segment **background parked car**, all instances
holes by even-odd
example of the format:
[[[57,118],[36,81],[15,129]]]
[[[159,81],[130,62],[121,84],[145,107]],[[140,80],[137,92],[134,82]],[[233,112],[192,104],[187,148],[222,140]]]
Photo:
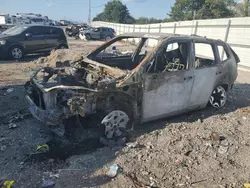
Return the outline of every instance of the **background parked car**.
[[[88,29],[88,25],[87,24],[83,24],[81,25],[70,25],[65,29],[65,33],[70,37],[75,37],[77,40],[79,37],[80,32]]]
[[[9,29],[5,31],[0,34],[0,57],[5,57],[3,58],[9,57],[15,59],[20,59],[26,54],[42,52],[49,52],[53,49],[68,48],[67,40],[63,30],[60,28],[48,26],[34,25],[23,25],[21,26],[16,26]]]
[[[106,27],[100,27],[96,28],[93,28],[86,30],[82,33],[81,34],[81,35],[85,35],[86,39],[88,40],[95,39],[102,40],[106,40],[106,41],[110,40],[116,36],[116,33],[114,29]]]

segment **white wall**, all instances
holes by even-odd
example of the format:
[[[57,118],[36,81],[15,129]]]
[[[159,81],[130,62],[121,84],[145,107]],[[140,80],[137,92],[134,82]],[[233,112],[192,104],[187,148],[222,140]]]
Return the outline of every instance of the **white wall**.
[[[238,55],[240,57],[241,63],[239,64],[250,67],[250,17],[245,18],[231,18],[223,19],[201,20],[190,21],[176,22],[167,23],[144,25],[137,25],[121,24],[102,22],[92,22],[92,26],[98,27],[101,26],[107,26],[115,29],[118,35],[129,32],[142,32],[159,33],[157,32],[168,33],[185,34],[189,35],[192,34],[196,34],[201,36],[205,36],[209,38],[225,40],[228,42]],[[151,41],[149,45],[155,45]],[[227,34],[228,32],[228,38]]]

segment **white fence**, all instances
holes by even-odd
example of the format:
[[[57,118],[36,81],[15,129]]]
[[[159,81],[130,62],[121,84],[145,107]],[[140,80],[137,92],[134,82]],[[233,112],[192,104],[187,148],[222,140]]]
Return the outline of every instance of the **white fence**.
[[[250,67],[250,16],[245,18],[240,18],[220,19],[204,20],[200,20],[177,22],[166,23],[143,25],[138,25],[120,24],[104,22],[92,22],[92,26],[98,27],[103,26],[114,28],[118,34],[130,32],[165,33],[185,34],[187,35],[194,34],[202,36],[207,36],[205,37],[216,39],[220,39],[227,42],[233,48],[240,58],[241,62],[241,65]]]

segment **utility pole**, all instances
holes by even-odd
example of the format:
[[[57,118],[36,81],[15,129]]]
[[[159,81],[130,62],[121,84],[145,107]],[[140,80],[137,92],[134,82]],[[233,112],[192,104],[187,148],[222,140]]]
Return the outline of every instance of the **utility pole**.
[[[196,10],[194,10],[193,15],[192,25],[191,34],[193,34],[194,22],[196,15]]]
[[[89,0],[89,9],[88,22],[89,26],[91,23],[91,0]]]
[[[244,12],[246,18],[247,17],[249,16],[248,9],[249,11],[249,0],[245,0],[244,3],[244,10],[245,14]]]

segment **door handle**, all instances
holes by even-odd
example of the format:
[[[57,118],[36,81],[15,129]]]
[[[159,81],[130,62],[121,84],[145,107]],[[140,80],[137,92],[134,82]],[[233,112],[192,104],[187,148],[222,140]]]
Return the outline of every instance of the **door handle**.
[[[189,77],[185,77],[184,80],[189,80],[193,78],[193,76],[187,76]]]
[[[216,72],[216,75],[223,74],[221,73],[223,72],[220,71]]]

